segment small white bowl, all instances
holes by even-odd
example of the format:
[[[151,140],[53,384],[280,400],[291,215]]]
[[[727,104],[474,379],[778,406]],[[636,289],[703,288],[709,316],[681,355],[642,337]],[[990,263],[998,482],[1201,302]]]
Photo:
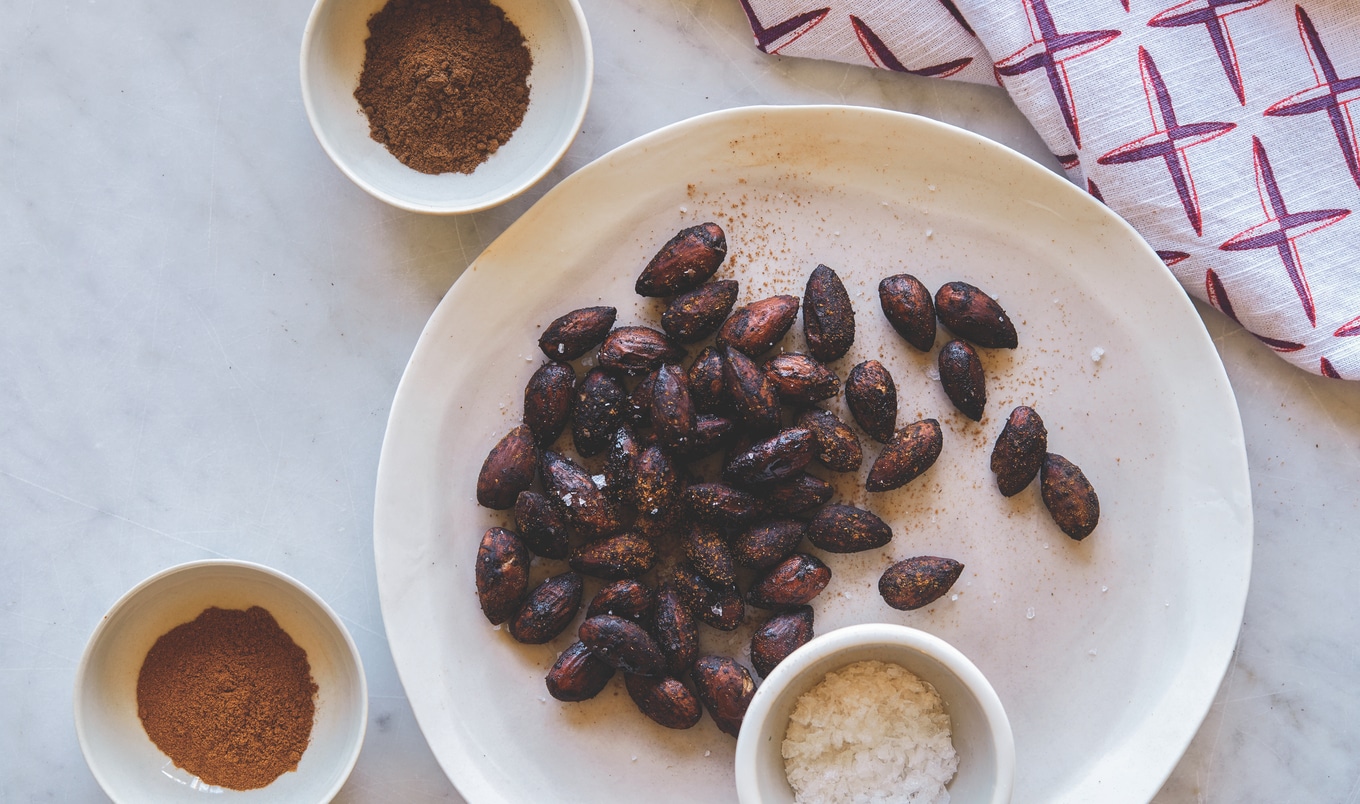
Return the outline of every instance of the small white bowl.
[[[222,793],[218,800],[242,800],[262,804],[327,802],[338,793],[357,761],[366,728],[368,703],[366,681],[356,645],[333,611],[312,591],[287,575],[258,564],[228,560],[206,560],[179,565],[152,576],[129,591],[107,613],[92,634],[77,671],[73,706],[78,740],[89,767],[106,794],[117,803],[202,802],[205,790]],[[246,791],[210,788],[171,762],[147,736],[137,713],[136,686],[142,662],[157,639],[178,625],[190,621],[210,606],[233,609],[263,606],[305,652],[318,689],[311,739],[295,772],[286,772],[267,787]]]
[[[577,0],[493,0],[524,35],[532,57],[529,106],[520,128],[487,161],[470,173],[423,174],[402,164],[382,145],[370,137],[368,120],[354,96],[364,61],[369,18],[385,6],[387,0],[316,0],[304,31],[300,60],[302,95],[309,121],[320,144],[339,169],[364,190],[380,200],[409,211],[440,214],[468,213],[492,207],[520,194],[548,173],[566,152],[584,120],[593,81],[593,52],[586,20]]]
[[[842,628],[814,638],[781,661],[758,689],[745,714],[736,749],[735,768],[738,796],[742,804],[790,804],[795,798],[786,776],[781,750],[790,716],[799,697],[824,679],[827,674],[859,661],[876,660],[900,665],[935,687],[951,720],[953,745],[959,756],[958,772],[948,786],[954,804],[1005,804],[1010,800],[1015,772],[1014,742],[1009,722],[997,694],[976,666],[956,649],[939,638],[915,629],[891,624],[863,624]]]

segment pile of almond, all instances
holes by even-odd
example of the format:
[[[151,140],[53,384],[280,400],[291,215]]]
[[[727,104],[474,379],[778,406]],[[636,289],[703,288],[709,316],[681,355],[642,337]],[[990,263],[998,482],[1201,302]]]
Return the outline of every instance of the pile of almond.
[[[547,675],[547,689],[560,701],[582,701],[597,695],[618,671],[638,709],[664,727],[689,729],[707,709],[721,730],[735,736],[756,685],[746,667],[729,656],[699,656],[699,623],[729,632],[744,623],[748,607],[771,612],[750,640],[751,664],[762,677],[814,634],[811,602],[831,583],[831,569],[802,543],[831,554],[882,548],[894,538],[891,527],[869,510],[832,502],[833,486],[806,469],[815,462],[832,472],[858,472],[865,456],[858,430],[883,445],[866,475],[870,493],[900,488],[931,468],[943,449],[942,429],[933,418],[897,427],[897,385],[883,365],[873,359],[857,364],[843,380],[826,365],[847,355],[855,340],[855,310],[839,276],[823,264],[812,271],[802,298],[781,294],[736,308],[739,284],[730,279],[710,281],[726,257],[726,236],[716,223],[684,228],[662,247],[636,280],[639,295],[670,299],[658,329],[617,325],[615,307],[574,309],[547,325],[538,343],[547,358],[525,387],[523,421],[491,449],[477,480],[477,500],[486,508],[514,510],[515,530],[490,527],[479,545],[475,571],[478,596],[486,617],[523,643],[552,641],[575,620],[584,600],[586,576],[604,582],[589,602],[575,642],[563,651]],[[932,296],[916,278],[903,274],[884,279],[878,288],[883,312],[906,341],[923,352],[934,347],[937,317],[956,336],[939,354],[940,381],[957,409],[979,421],[986,401],[985,380],[975,348],[1016,348],[1016,329],[996,301],[966,282],[948,283]],[[1037,413],[1023,405],[1011,413],[990,460],[1002,494],[1014,495],[1040,475],[1043,501],[1061,528],[1076,540],[1086,537],[1097,522],[1099,501],[1078,467],[1047,451],[1047,432]],[[946,594],[964,566],[949,558],[917,555],[885,570],[878,585],[886,604],[896,609],[920,609]],[[801,308],[807,354],[781,353],[761,362],[794,325]],[[530,556],[567,561],[568,569],[529,589]],[[843,392],[855,427],[817,405]],[[593,351],[595,365],[580,376],[571,364]],[[568,428],[575,459],[554,448]],[[686,346],[710,340],[688,363]]]

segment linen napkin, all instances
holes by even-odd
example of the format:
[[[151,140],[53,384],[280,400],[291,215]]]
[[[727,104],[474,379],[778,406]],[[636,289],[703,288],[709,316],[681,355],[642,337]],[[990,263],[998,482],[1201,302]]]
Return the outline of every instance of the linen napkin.
[[[1360,379],[1360,213],[1360,129],[1360,0],[906,0],[742,0],[757,46],[764,53],[821,58],[921,75],[998,84],[1005,87],[1073,181],[1127,219],[1145,238],[1189,292],[1217,308],[1291,363],[1330,378]]]

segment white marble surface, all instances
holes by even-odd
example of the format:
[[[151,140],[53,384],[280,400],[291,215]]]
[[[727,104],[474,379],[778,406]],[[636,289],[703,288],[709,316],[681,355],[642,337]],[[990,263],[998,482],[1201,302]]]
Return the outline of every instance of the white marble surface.
[[[425,319],[466,265],[542,192],[573,170],[636,135],[704,111],[755,103],[853,103],[915,112],[974,130],[1053,166],[1037,137],[1000,90],[759,55],[735,0],[584,0],[598,58],[594,95],[582,134],[557,170],[529,195],[500,208],[461,218],[426,217],[394,211],[362,194],[328,162],[308,128],[298,91],[297,56],[307,0],[207,3],[0,0],[0,420],[0,801],[98,801],[103,797],[80,754],[70,713],[74,671],[87,636],[110,604],[140,579],[174,563],[218,555],[264,562],[302,579],[336,607],[361,647],[371,688],[371,722],[363,753],[340,801],[462,801],[422,741],[385,643],[370,545],[376,463],[392,393]],[[1165,802],[1360,801],[1360,701],[1350,690],[1360,676],[1360,544],[1360,384],[1319,379],[1289,367],[1217,313],[1205,312],[1241,405],[1255,498],[1256,563],[1239,648],[1207,720],[1156,801]]]

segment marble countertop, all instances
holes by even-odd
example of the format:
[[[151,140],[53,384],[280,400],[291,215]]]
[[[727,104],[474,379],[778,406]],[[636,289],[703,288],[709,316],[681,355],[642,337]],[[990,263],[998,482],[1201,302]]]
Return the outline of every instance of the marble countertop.
[[[582,132],[560,166],[526,196],[487,212],[447,219],[400,212],[366,196],[329,162],[309,130],[298,88],[298,51],[308,0],[244,0],[221,4],[92,0],[62,3],[0,2],[0,410],[0,801],[97,801],[103,798],[79,751],[71,714],[73,676],[86,639],[107,608],[131,586],[160,569],[188,560],[225,556],[269,564],[308,583],[338,611],[361,648],[370,686],[370,723],[362,756],[339,801],[462,801],[424,744],[385,642],[373,563],[372,514],[377,461],[392,395],[422,326],[447,289],[481,250],[552,185],[599,155],[651,129],[706,111],[757,103],[849,103],[913,112],[970,129],[1057,168],[1037,136],[1001,90],[821,63],[766,57],[755,51],[737,0],[583,0],[597,52],[594,96]],[[1201,308],[1241,405],[1254,498],[1256,564],[1238,648],[1208,717],[1156,802],[1360,801],[1360,699],[1350,689],[1360,676],[1360,543],[1360,384],[1326,380],[1292,369],[1219,313]]]

